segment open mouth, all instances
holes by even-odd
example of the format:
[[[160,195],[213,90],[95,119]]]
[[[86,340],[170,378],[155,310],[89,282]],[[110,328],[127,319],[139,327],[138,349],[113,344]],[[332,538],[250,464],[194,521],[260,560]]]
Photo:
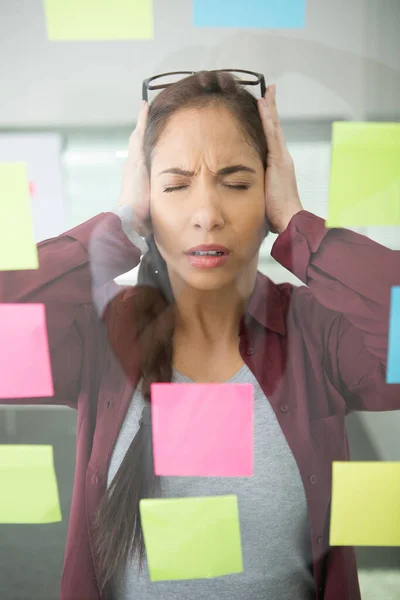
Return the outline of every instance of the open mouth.
[[[201,269],[205,269],[221,267],[228,261],[230,256],[230,252],[226,249],[193,249],[186,253],[188,260],[192,267]]]
[[[225,254],[223,251],[216,250],[214,251],[196,251],[190,252],[190,255],[197,256],[221,256]]]

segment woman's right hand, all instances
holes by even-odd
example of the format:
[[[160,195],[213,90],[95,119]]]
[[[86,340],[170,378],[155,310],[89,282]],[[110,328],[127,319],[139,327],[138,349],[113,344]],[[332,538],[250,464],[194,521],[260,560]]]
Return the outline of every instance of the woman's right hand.
[[[134,215],[134,228],[136,232],[143,237],[147,237],[150,233],[150,183],[148,170],[146,164],[144,152],[144,140],[149,109],[148,103],[144,101],[138,117],[136,126],[129,139],[128,152],[128,156],[123,168],[123,173],[121,191],[118,203],[118,206],[129,206],[133,209]]]

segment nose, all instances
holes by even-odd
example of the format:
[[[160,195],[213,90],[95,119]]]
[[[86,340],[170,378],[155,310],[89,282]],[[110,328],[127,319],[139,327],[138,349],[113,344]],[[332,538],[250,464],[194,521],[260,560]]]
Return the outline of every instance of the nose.
[[[201,190],[198,190],[196,202],[192,212],[191,219],[192,225],[196,228],[200,228],[208,231],[223,228],[225,224],[221,203],[216,190],[213,190],[211,186],[201,186]]]

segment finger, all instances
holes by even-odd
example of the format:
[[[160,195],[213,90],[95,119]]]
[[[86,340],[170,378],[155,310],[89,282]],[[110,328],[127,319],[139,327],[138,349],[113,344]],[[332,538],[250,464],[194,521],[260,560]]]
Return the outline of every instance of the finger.
[[[266,135],[269,153],[270,152],[275,155],[281,154],[282,158],[289,154],[283,130],[281,126],[275,100],[275,92],[276,86],[274,85],[268,87],[265,100],[260,100],[259,103],[261,110],[261,116],[265,133]]]
[[[284,133],[283,129],[282,129],[276,102],[276,85],[272,84],[269,88],[269,96],[268,100],[271,112],[272,118],[277,129],[276,134],[283,153],[288,152]]]
[[[149,106],[147,102],[143,101],[139,114],[136,127],[135,129],[138,131],[145,131],[148,115],[149,110]]]
[[[275,122],[270,107],[264,98],[258,102],[259,111],[267,143],[268,152],[275,155],[281,152],[281,144],[279,138],[279,128]]]
[[[279,124],[280,121],[276,103],[276,86],[277,85],[273,84],[269,86],[268,87],[266,91],[265,98],[267,103],[270,108],[272,116],[273,119],[275,124]]]
[[[149,106],[147,102],[143,101],[141,109],[139,113],[135,129],[133,131],[130,136],[128,146],[128,160],[132,159],[136,159],[141,154],[143,150],[143,146],[147,123],[149,110]]]

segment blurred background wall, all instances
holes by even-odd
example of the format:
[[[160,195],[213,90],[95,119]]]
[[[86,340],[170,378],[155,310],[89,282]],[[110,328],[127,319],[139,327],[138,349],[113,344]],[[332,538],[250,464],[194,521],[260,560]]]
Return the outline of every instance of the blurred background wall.
[[[339,120],[400,121],[400,0],[307,0],[306,27],[299,30],[196,28],[192,24],[192,0],[154,0],[154,39],[141,41],[51,42],[47,40],[42,0],[0,0],[0,137],[17,133],[58,133],[61,137],[60,163],[62,175],[66,230],[101,212],[112,209],[117,202],[128,139],[134,126],[141,100],[141,83],[144,78],[166,71],[226,68],[244,68],[264,73],[267,82],[276,82],[278,104],[288,145],[294,159],[302,201],[305,208],[323,217],[327,214],[332,121]],[[41,443],[53,445],[63,516],[62,523],[47,525],[0,525],[0,599],[9,600],[55,600],[58,596],[74,474],[76,419],[74,411],[66,408],[0,407],[0,443]],[[349,416],[347,423],[353,460],[400,460],[400,413],[361,414]],[[357,552],[364,598],[400,598],[400,550],[391,548],[358,548]],[[260,269],[277,282],[288,281],[300,283],[268,255],[276,235],[270,235],[261,252]],[[399,228],[375,227],[357,230],[394,249],[400,249]],[[135,271],[120,276],[119,281],[135,283]],[[61,233],[56,226],[53,235]]]

